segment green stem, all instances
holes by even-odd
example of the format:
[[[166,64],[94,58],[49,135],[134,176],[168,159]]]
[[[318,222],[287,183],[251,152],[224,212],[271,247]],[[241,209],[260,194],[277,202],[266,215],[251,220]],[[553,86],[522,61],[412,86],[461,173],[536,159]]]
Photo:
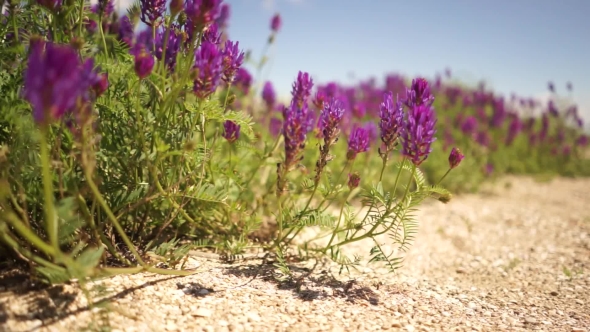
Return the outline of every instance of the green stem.
[[[279,135],[277,138],[273,147],[270,152],[266,154],[258,164],[256,168],[252,173],[250,177],[246,182],[243,187],[245,188],[249,186],[264,163],[264,162],[274,154],[282,141],[283,136]],[[236,199],[237,201],[245,191],[246,190],[242,190]]]
[[[6,221],[27,241],[47,255],[53,257],[56,261],[60,261],[58,259],[61,255],[61,251],[46,243],[27,227],[24,225],[14,213],[4,211],[2,215],[2,219]]]
[[[165,77],[166,75],[166,57],[168,42],[169,37],[171,29],[171,27],[174,17],[170,17],[169,20],[168,26],[167,26],[165,34],[163,47],[161,60],[160,63],[160,71],[162,76]]]
[[[228,170],[230,173],[231,175],[232,169],[232,150],[233,146],[230,144],[229,150],[228,163]],[[227,180],[227,190],[229,193],[230,183],[230,178],[228,175]]]
[[[46,223],[46,229],[50,244],[54,249],[56,253],[59,251],[58,234],[58,223],[54,204],[53,181],[50,168],[50,158],[47,139],[48,131],[48,127],[45,127],[41,130],[40,143],[42,170],[42,178],[44,193],[44,208]]]
[[[326,247],[327,248],[329,248],[333,241],[337,233],[338,233],[341,220],[344,208],[346,205],[346,203],[351,196],[353,190],[350,190],[349,194],[347,198],[343,204],[341,206],[337,223],[335,230],[332,233],[332,235]]]
[[[383,157],[383,161],[381,170],[379,178],[379,182],[381,182],[383,177],[384,171],[387,165],[388,159],[388,154],[387,154]],[[394,193],[395,195],[395,192]]]
[[[85,0],[80,0],[80,4],[79,21],[79,37],[82,37],[83,20],[84,12],[84,8]]]
[[[138,252],[133,244],[127,236],[123,228],[119,222],[100,193],[93,180],[88,170],[86,168],[84,172],[86,179],[86,181],[92,192],[95,198],[106,213],[108,218],[119,233],[122,239],[136,259],[140,265],[146,267],[147,265],[142,259]]]
[[[360,236],[355,238],[355,236],[359,230],[355,231],[350,239],[340,242],[334,246],[341,246],[350,243],[354,242],[370,237],[377,228],[382,223],[377,221],[369,231],[364,234]],[[414,166],[410,175],[409,180],[408,186],[406,188],[404,195],[400,201],[400,202],[404,201],[408,194],[410,185],[414,175],[416,167]],[[403,168],[400,167],[397,178],[396,179],[395,188],[397,188],[397,184],[399,179],[399,176]],[[387,211],[386,209],[385,216],[390,212],[390,206],[387,206]],[[402,166],[405,161],[405,158],[402,162]],[[330,247],[326,247],[326,252]],[[363,223],[364,221],[366,219],[363,219]]]
[[[446,172],[437,183],[437,186],[442,182],[445,177],[449,174],[452,169],[453,168],[449,168]]]
[[[108,51],[106,43],[106,41],[104,33],[102,26],[102,15],[100,16],[98,24],[100,33],[104,49],[105,55],[108,59]],[[153,40],[155,40],[154,38]]]

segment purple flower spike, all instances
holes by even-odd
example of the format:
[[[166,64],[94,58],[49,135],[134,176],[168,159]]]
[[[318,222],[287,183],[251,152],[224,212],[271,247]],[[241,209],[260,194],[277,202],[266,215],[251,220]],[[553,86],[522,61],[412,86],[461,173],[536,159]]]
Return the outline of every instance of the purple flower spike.
[[[281,26],[281,18],[279,14],[278,13],[274,15],[271,20],[271,30],[275,33],[277,33],[279,30]]]
[[[31,48],[27,68],[24,75],[24,97],[32,104],[34,121],[43,126],[59,119],[68,111],[74,108],[79,97],[86,93],[91,84],[95,82],[88,79],[84,69],[80,64],[77,52],[69,46],[57,45],[50,43],[36,42],[31,44]],[[93,62],[90,58],[85,65],[92,69]]]
[[[37,0],[37,3],[42,6],[54,12],[55,12],[61,8],[63,1],[61,0]]]
[[[584,147],[588,145],[589,141],[589,139],[588,135],[581,135],[577,138],[576,143],[576,145],[580,147]]]
[[[385,154],[393,150],[397,144],[398,139],[401,133],[403,122],[403,110],[402,103],[398,100],[394,106],[393,100],[393,92],[386,92],[383,97],[383,101],[380,105],[380,119],[379,126],[381,133],[381,139],[386,148]]]
[[[458,148],[454,147],[451,151],[451,152],[449,156],[449,167],[452,169],[458,166],[464,158],[465,157],[464,155]]]
[[[253,78],[249,71],[244,68],[240,68],[237,70],[236,79],[235,77],[236,82],[235,84],[246,96],[249,92],[250,88],[252,84]]]
[[[361,178],[358,172],[354,172],[354,173],[348,175],[348,186],[350,190],[352,190],[358,187],[360,183]]]
[[[402,138],[403,149],[402,154],[410,159],[415,166],[419,166],[428,156],[431,151],[431,145],[436,139],[434,136],[436,132],[435,126],[437,121],[434,110],[431,106],[423,105],[415,106],[409,110],[402,133]]]
[[[505,143],[509,147],[513,142],[516,137],[520,132],[523,128],[523,124],[522,123],[518,117],[514,117],[509,126],[508,133]]]
[[[324,107],[320,115],[319,120],[318,126],[321,133],[321,137],[323,137],[326,144],[330,143],[335,140],[339,133],[338,126],[344,114],[344,109],[340,100],[333,98],[328,102],[324,103]]]
[[[211,95],[216,89],[222,74],[222,55],[215,44],[210,42],[204,41],[200,46],[195,55],[195,63],[194,67],[197,73],[193,90],[196,95],[200,98],[205,98]]]
[[[293,100],[290,106],[283,109],[283,116],[284,120],[283,125],[283,132],[285,144],[285,151],[286,155],[285,160],[285,168],[288,170],[303,158],[298,155],[303,151],[308,131],[308,127],[307,123],[308,117],[308,108],[304,103],[303,107],[299,107]]]
[[[323,138],[324,144],[319,146],[320,156],[316,164],[316,174],[314,180],[316,185],[319,183],[321,175],[330,158],[329,152],[331,145],[337,141],[340,132],[339,125],[344,113],[344,109],[340,100],[333,98],[328,102],[324,103],[324,107],[320,115],[318,125],[321,135]]]
[[[119,22],[118,39],[122,41],[129,46],[132,46],[133,42],[134,32],[134,28],[128,16],[123,16],[120,20]]]
[[[223,136],[229,143],[233,143],[234,142],[239,138],[240,134],[240,126],[233,122],[229,120],[226,120],[224,124],[224,131]]]
[[[97,98],[103,94],[108,88],[109,84],[108,77],[108,73],[98,74],[96,81],[92,84],[92,87],[94,91]]]
[[[225,47],[223,51],[223,73],[222,80],[228,84],[233,82],[236,73],[241,66],[243,62],[244,58],[244,52],[241,52],[239,48],[239,42],[233,42],[228,40],[225,44]]]
[[[204,28],[203,35],[203,40],[208,41],[217,45],[219,45],[221,41],[221,32],[220,32],[217,24],[213,23],[205,29]]]
[[[268,109],[273,109],[274,106],[276,102],[276,94],[273,86],[271,82],[269,81],[268,81],[264,84],[262,92],[262,97],[267,106]]]
[[[473,134],[474,132],[477,128],[477,119],[473,116],[469,116],[462,122],[461,127],[461,129],[464,134],[469,135]]]
[[[140,0],[141,13],[140,18],[142,22],[149,26],[157,26],[161,23],[161,19],[166,8],[166,0]]]
[[[348,144],[348,148],[347,159],[350,160],[354,160],[357,154],[363,152],[367,151],[369,148],[370,137],[368,132],[365,128],[361,127],[355,127],[351,133]]]
[[[150,75],[153,69],[155,61],[153,56],[144,49],[142,48],[141,50],[135,53],[135,62],[134,66],[135,72],[139,78],[139,79],[143,79]]]
[[[306,106],[308,98],[311,94],[311,90],[313,86],[313,81],[311,77],[308,73],[304,73],[299,71],[296,81],[293,83],[292,92],[293,101],[296,102],[298,107],[302,108],[305,103]]]
[[[216,20],[219,16],[220,10],[220,0],[187,0],[185,4],[185,11],[190,22],[195,27],[203,25],[207,25],[211,23]]]
[[[548,87],[549,91],[553,93],[555,92],[555,88],[553,82],[548,82]]]
[[[568,92],[572,92],[573,88],[573,86],[571,82],[567,82],[566,84],[566,88]]]
[[[217,18],[216,23],[219,27],[224,28],[227,26],[227,23],[230,17],[230,5],[225,3],[221,5],[219,17]]]
[[[412,81],[411,88],[406,90],[406,99],[404,103],[409,107],[418,106],[422,105],[431,106],[434,101],[434,96],[430,93],[430,89],[427,80],[423,78],[417,78]]]
[[[283,124],[281,120],[273,117],[273,118],[270,119],[269,126],[269,130],[271,134],[273,137],[277,137],[281,132]]]
[[[110,16],[114,11],[114,1],[112,0],[98,0],[97,5],[97,11],[96,13],[104,15],[106,17]]]
[[[180,48],[181,36],[177,29],[172,28],[168,34],[168,41],[166,44],[166,50],[165,59],[162,59],[163,53],[164,43],[164,39],[166,36],[166,28],[159,28],[156,35],[155,48],[155,55],[160,61],[164,61],[168,69],[172,72],[174,72],[176,63],[177,55]]]

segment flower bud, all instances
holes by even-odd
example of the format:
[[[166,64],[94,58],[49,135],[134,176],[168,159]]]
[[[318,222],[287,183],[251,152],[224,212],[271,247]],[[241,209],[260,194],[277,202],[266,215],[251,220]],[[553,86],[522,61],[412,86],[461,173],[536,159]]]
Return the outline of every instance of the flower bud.
[[[448,159],[450,168],[452,169],[458,166],[464,158],[465,157],[464,155],[458,148],[454,147],[451,151],[451,152]]]
[[[358,172],[354,172],[354,173],[348,175],[348,186],[350,190],[352,190],[358,187],[360,183],[361,178]]]

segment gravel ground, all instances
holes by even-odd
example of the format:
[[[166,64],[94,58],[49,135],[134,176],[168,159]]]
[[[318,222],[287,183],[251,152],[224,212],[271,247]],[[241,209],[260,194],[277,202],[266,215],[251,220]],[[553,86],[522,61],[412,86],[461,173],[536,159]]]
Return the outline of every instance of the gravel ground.
[[[189,265],[200,267],[205,271],[188,277],[174,277],[143,274],[110,278],[95,283],[106,295],[93,298],[94,308],[88,309],[86,297],[73,284],[45,288],[27,283],[17,274],[5,274],[0,283],[0,331],[56,331],[85,329],[123,331],[366,331],[379,330],[402,331],[590,331],[590,195],[590,180],[556,179],[550,182],[538,183],[529,178],[507,178],[479,194],[459,196],[446,205],[436,202],[425,205],[418,215],[421,229],[402,269],[395,275],[383,273],[383,268],[363,265],[358,272],[339,276],[333,266],[324,262],[310,275],[306,272],[313,262],[298,263],[292,270],[303,277],[298,284],[278,284],[272,280],[270,265],[252,280],[258,266],[255,262],[244,262],[231,265],[205,260],[197,257],[189,259]],[[348,251],[367,255],[368,243],[358,243]]]

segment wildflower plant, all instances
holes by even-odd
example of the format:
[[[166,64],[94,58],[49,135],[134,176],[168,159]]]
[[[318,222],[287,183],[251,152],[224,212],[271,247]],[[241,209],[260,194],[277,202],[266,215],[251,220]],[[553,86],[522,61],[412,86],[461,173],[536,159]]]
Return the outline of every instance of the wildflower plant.
[[[389,75],[382,86],[372,79],[351,87],[335,83],[317,84],[305,70],[294,74],[290,101],[284,105],[276,94],[281,89],[266,79],[261,69],[268,63],[267,52],[278,39],[283,23],[279,14],[270,19],[268,43],[258,63],[228,33],[230,8],[219,0],[137,1],[120,18],[109,1],[100,1],[92,8],[85,2],[41,1],[9,5],[0,33],[0,243],[50,281],[144,271],[184,275],[182,255],[192,247],[208,247],[235,255],[255,245],[274,255],[280,278],[290,276],[286,255],[299,251],[310,257],[328,256],[345,269],[356,266],[361,258],[343,255],[344,246],[362,240],[373,240],[368,260],[385,264],[393,271],[399,268],[417,232],[416,210],[428,196],[447,203],[452,196],[439,183],[456,187],[507,172],[520,173],[552,169],[579,175],[587,164],[581,162],[588,145],[588,135],[579,130],[582,121],[576,108],[555,97],[549,105],[524,102],[524,110],[543,110],[536,117],[517,112],[513,103],[480,87],[472,89],[420,78],[409,81],[398,75]],[[308,227],[320,228],[316,238],[300,242],[297,236]],[[157,265],[149,261],[150,253],[170,255]],[[386,247],[379,237],[386,234],[390,241]],[[264,222],[273,225],[262,236]],[[147,26],[134,33],[140,21]],[[364,209],[356,212],[354,206],[360,202]],[[453,169],[453,180],[446,178]]]

